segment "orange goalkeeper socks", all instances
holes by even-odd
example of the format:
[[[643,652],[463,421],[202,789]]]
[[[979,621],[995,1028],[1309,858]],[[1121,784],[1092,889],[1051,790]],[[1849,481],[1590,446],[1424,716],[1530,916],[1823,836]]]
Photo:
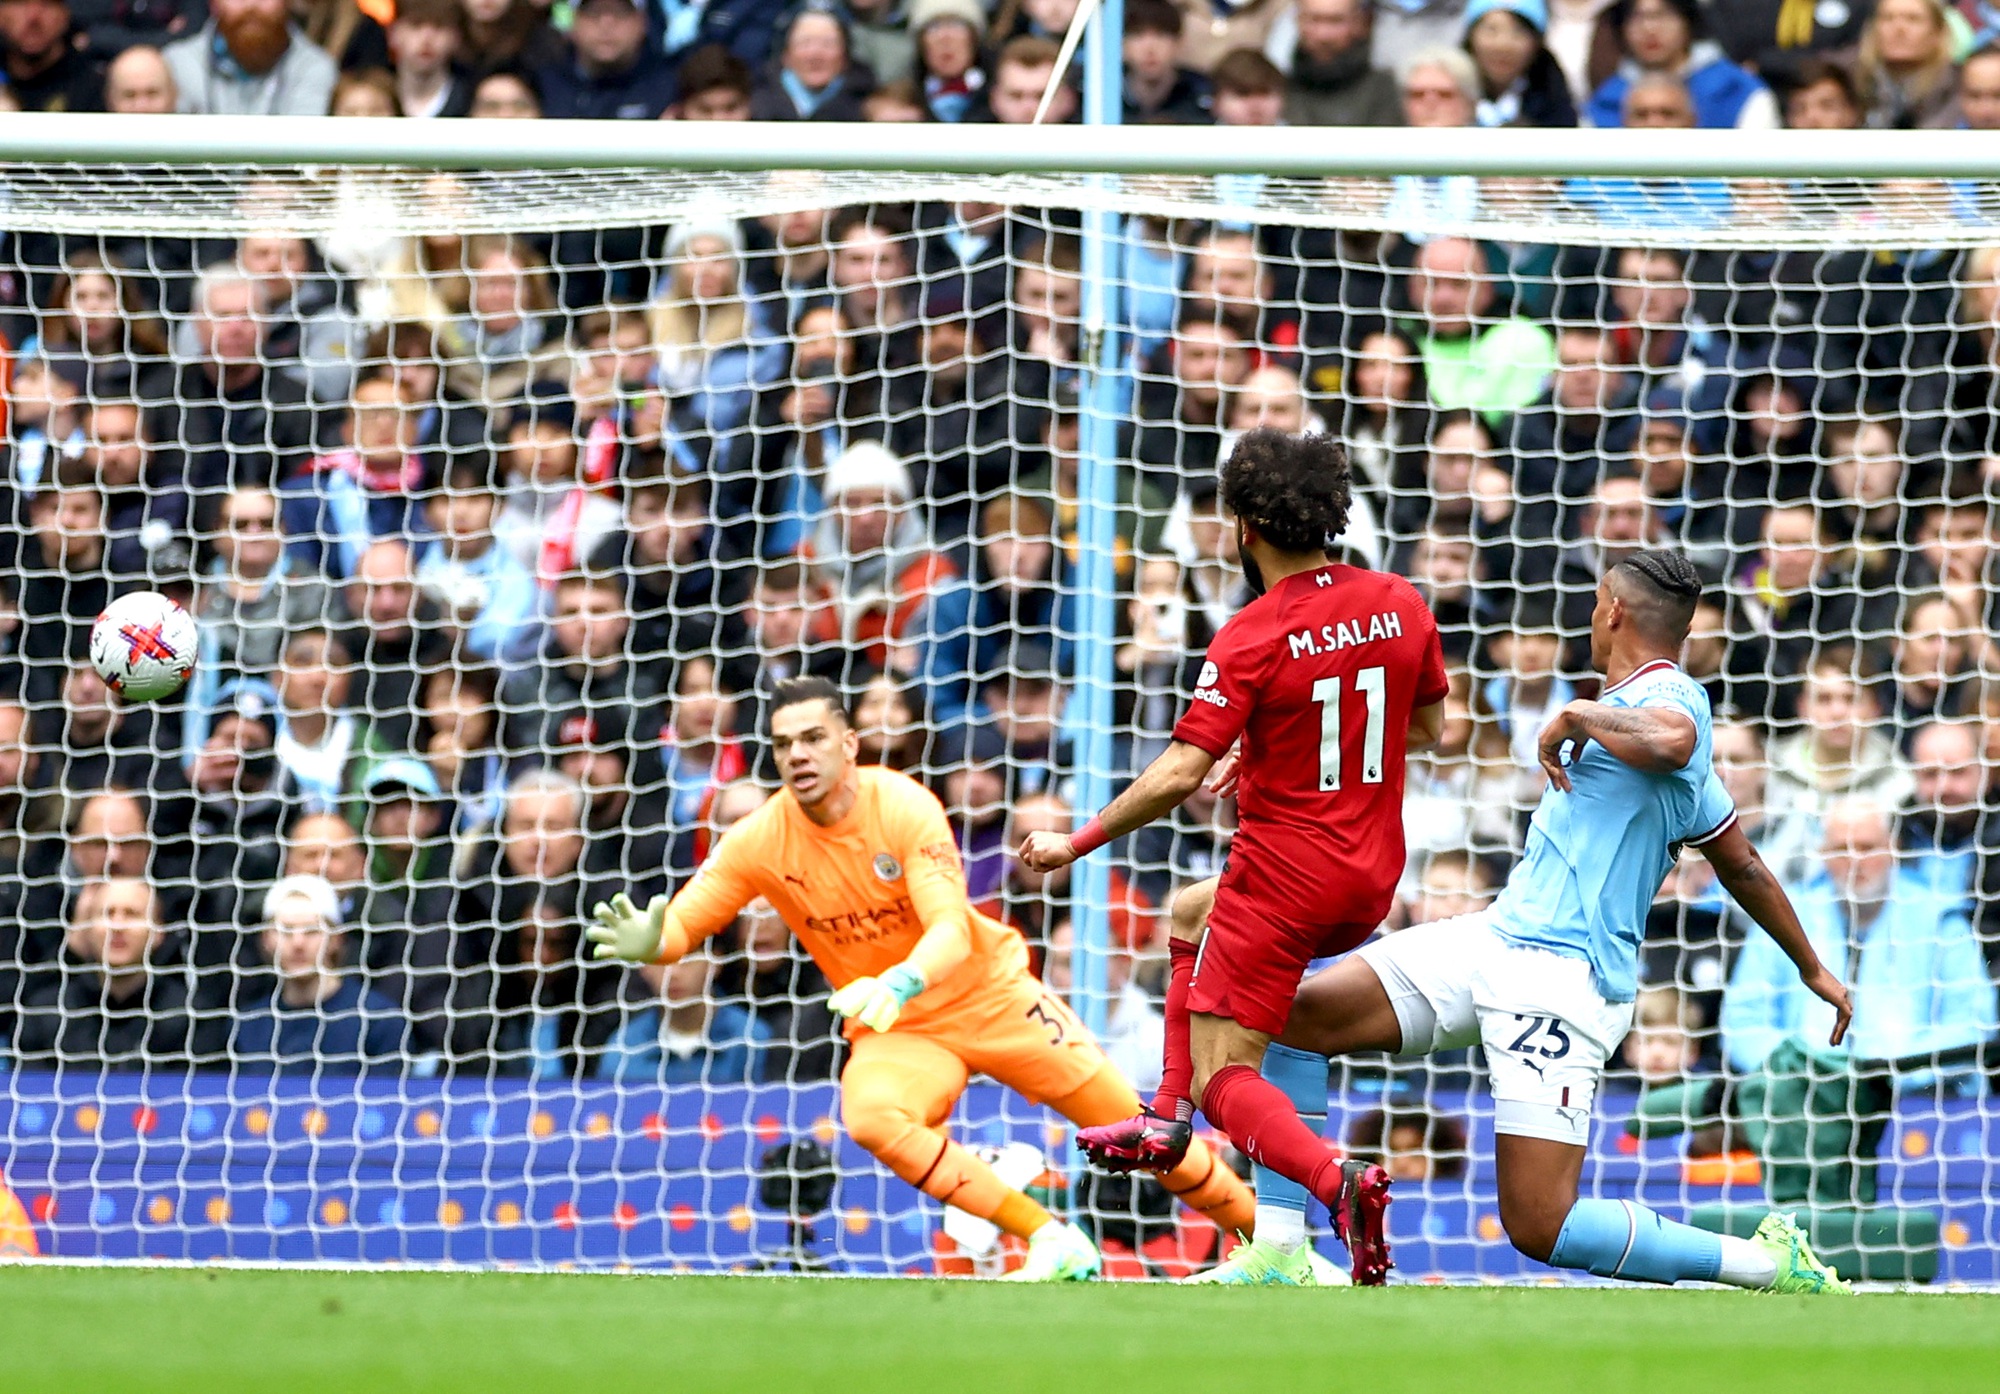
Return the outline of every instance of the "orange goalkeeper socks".
[[[1006,1233],[1027,1239],[1055,1218],[1045,1208],[1023,1193],[1010,1190],[1002,1199],[996,1211],[987,1218]]]

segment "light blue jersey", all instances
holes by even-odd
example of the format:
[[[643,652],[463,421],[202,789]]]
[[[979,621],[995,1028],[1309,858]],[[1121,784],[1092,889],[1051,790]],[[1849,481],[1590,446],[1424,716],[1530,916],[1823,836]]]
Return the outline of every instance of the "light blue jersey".
[[[1547,788],[1531,821],[1525,852],[1490,911],[1492,928],[1513,942],[1588,961],[1598,992],[1609,1002],[1629,1002],[1636,994],[1636,961],[1648,911],[1682,844],[1698,845],[1719,836],[1736,819],[1732,800],[1713,769],[1711,706],[1701,686],[1666,660],[1655,660],[1603,692],[1599,700],[1612,708],[1660,707],[1685,713],[1695,722],[1697,740],[1687,766],[1667,774],[1648,774],[1620,762],[1598,742],[1589,742],[1570,766],[1571,792]]]

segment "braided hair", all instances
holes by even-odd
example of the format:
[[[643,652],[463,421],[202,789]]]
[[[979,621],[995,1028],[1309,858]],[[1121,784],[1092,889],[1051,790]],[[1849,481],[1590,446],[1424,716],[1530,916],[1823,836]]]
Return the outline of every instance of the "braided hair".
[[[1642,624],[1658,638],[1678,643],[1684,639],[1703,591],[1702,578],[1692,563],[1682,553],[1655,548],[1629,557],[1613,568],[1613,574],[1627,581],[1624,599]]]

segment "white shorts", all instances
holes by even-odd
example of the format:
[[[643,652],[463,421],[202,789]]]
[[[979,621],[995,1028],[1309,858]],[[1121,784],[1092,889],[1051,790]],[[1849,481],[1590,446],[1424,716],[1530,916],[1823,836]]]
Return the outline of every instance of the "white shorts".
[[[1495,1132],[1586,1146],[1593,1101],[1603,1067],[1630,1029],[1634,1004],[1606,1002],[1594,987],[1589,965],[1582,960],[1512,943],[1491,928],[1487,911],[1413,927],[1370,942],[1357,953],[1379,976],[1401,1024],[1404,1056],[1421,1055],[1483,1043],[1496,1105]]]

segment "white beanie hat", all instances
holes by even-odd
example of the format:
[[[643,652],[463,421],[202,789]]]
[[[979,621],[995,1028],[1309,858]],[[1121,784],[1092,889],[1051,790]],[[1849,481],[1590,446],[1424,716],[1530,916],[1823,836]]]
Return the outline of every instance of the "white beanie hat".
[[[339,929],[342,925],[338,893],[327,879],[319,875],[296,874],[283,877],[271,885],[265,896],[263,913],[266,922],[275,922],[276,912],[288,899],[305,899],[326,928]]]
[[[968,25],[976,35],[983,35],[988,19],[985,9],[977,0],[913,0],[908,9],[907,29],[910,34],[920,33],[928,24],[944,19],[957,19]]]
[[[909,470],[902,460],[880,443],[873,441],[859,441],[848,446],[827,468],[822,490],[823,496],[828,502],[836,502],[852,491],[859,489],[880,490],[895,501],[906,502],[913,496],[914,488]]]
[[[744,236],[740,223],[718,211],[698,208],[671,229],[664,250],[669,260],[683,257],[694,240],[706,238],[722,242],[730,255],[741,258],[745,249]]]

